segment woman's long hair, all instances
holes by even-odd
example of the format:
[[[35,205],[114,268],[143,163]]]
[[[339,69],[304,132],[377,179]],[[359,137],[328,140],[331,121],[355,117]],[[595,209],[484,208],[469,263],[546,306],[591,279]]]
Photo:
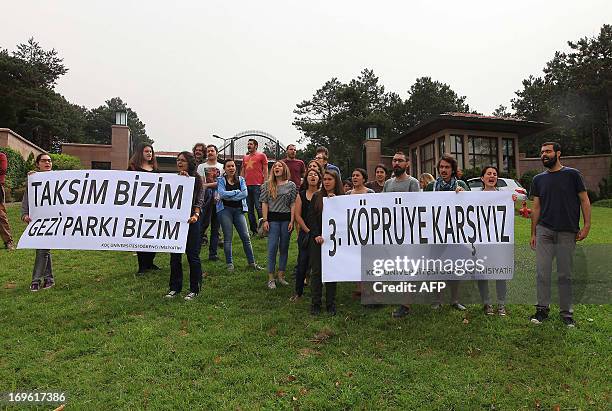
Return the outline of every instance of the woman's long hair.
[[[321,181],[322,181],[322,177],[324,170],[322,166],[315,160],[313,159],[308,162],[306,166],[306,173],[305,171],[306,176],[307,176],[309,168],[312,163],[316,164],[318,172],[319,172]],[[299,186],[299,191],[303,191],[308,189],[308,184],[306,180],[306,178],[304,178],[300,187]]]
[[[283,172],[281,175],[281,180],[289,180],[290,175],[290,171],[288,167],[285,162],[280,161],[276,161],[273,165],[268,178],[268,189],[269,195],[274,201],[277,197],[278,187],[277,180],[273,172],[274,168],[277,164],[281,164],[283,168]]]
[[[188,151],[181,151],[177,156],[177,160],[181,155],[187,160],[188,166],[187,172],[190,176],[195,177],[195,193],[197,193],[201,190],[203,186],[201,178],[197,172],[197,166],[194,155]]]
[[[320,190],[315,193],[316,197],[314,201],[314,208],[316,212],[321,213],[323,208],[323,198],[328,196],[327,192],[324,187],[322,179],[321,182],[321,186]],[[332,176],[334,178],[335,182],[334,192],[335,196],[343,195],[343,185],[339,175],[336,171],[332,170],[325,170],[323,176],[328,175]]]
[[[142,163],[148,162],[152,167],[154,171],[158,170],[158,166],[156,158],[154,149],[152,145],[148,143],[141,143],[130,159],[129,164],[129,170],[135,170],[141,167]],[[152,158],[150,161],[146,161],[144,157],[143,152],[146,147],[150,147],[152,152]]]

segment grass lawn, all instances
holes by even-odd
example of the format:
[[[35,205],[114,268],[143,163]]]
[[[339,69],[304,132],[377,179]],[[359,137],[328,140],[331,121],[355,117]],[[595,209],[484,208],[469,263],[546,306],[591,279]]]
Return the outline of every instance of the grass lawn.
[[[52,251],[56,286],[33,294],[29,290],[34,250],[21,250],[11,253],[0,251],[0,391],[67,391],[67,409],[250,409],[263,408],[286,409],[485,409],[489,410],[548,409],[610,409],[612,349],[611,305],[576,305],[577,329],[565,329],[553,306],[551,320],[537,327],[528,322],[533,306],[509,305],[509,317],[484,317],[480,305],[471,305],[466,313],[445,308],[437,311],[419,305],[410,316],[400,320],[391,319],[391,307],[367,310],[350,298],[354,285],[347,283],[338,286],[338,316],[310,317],[308,297],[299,303],[289,303],[293,288],[266,289],[266,274],[238,270],[230,274],[223,263],[203,262],[208,273],[201,296],[191,302],[164,299],[169,277],[169,256],[160,253],[155,261],[163,270],[136,277],[136,257],[127,252]],[[612,208],[594,208],[590,243],[612,243]],[[529,220],[516,217],[516,244],[527,244],[529,236]],[[12,205],[8,210],[16,239],[25,226],[18,220],[18,206]],[[266,241],[254,240],[255,253],[260,264],[265,264]],[[237,269],[247,265],[240,244],[234,248]],[[296,245],[293,237],[289,267],[294,267]]]

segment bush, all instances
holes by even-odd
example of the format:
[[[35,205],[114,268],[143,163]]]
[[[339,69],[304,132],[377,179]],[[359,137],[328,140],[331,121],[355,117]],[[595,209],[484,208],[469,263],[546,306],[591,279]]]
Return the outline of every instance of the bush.
[[[519,180],[520,184],[529,192],[529,195],[531,195],[530,190],[531,192],[531,188],[532,182],[534,177],[542,171],[536,170],[528,170],[522,174]]]
[[[599,190],[600,198],[605,199],[612,198],[612,160],[610,163],[610,167],[609,174],[607,178],[603,178],[599,184]]]
[[[467,180],[478,177],[479,178],[481,173],[481,169],[479,168],[472,168],[463,170],[463,175],[461,179],[467,182]]]
[[[8,190],[6,191],[11,191],[24,185],[25,184],[26,176],[25,162],[20,153],[8,147],[0,147],[0,151],[6,154],[8,161],[8,167],[5,186]]]
[[[53,162],[53,170],[77,170],[82,169],[81,163],[78,157],[73,156],[65,154],[49,154]]]
[[[597,207],[601,207],[612,208],[612,199],[603,199],[605,200],[600,200],[593,203],[592,206]]]
[[[587,194],[591,203],[592,204],[598,201],[599,199],[598,193],[593,190],[589,189],[587,189]]]

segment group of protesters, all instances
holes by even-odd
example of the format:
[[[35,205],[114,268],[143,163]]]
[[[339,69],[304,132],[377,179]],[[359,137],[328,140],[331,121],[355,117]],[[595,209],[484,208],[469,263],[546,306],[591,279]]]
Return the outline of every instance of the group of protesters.
[[[457,160],[450,154],[442,154],[436,166],[438,178],[426,173],[416,178],[409,174],[410,166],[406,154],[400,151],[393,156],[390,171],[382,164],[376,166],[374,179],[370,180],[366,169],[354,168],[349,179],[343,181],[338,167],[330,163],[327,147],[317,147],[315,158],[305,163],[297,157],[296,145],[287,145],[286,158],[273,163],[270,169],[265,153],[258,151],[258,141],[249,138],[246,154],[242,157],[240,173],[235,159],[226,159],[221,165],[216,145],[196,143],[192,150],[179,153],[175,161],[178,174],[194,178],[194,188],[185,253],[189,264],[189,292],[183,299],[192,301],[200,292],[203,274],[200,252],[205,239],[208,243],[208,260],[217,261],[221,229],[226,268],[230,273],[235,270],[232,245],[233,231],[237,231],[250,271],[267,270],[267,288],[272,289],[289,285],[286,276],[292,231],[297,231],[297,263],[294,270],[295,292],[290,300],[297,301],[303,298],[305,285],[311,288],[310,314],[319,315],[322,309],[323,286],[321,268],[321,247],[325,240],[322,234],[323,198],[342,195],[371,194],[387,192],[455,192],[470,191],[469,186],[460,179]],[[575,243],[587,237],[590,227],[590,205],[582,177],[577,170],[560,164],[561,146],[555,142],[542,144],[541,159],[546,170],[534,178],[531,193],[534,197],[532,216],[531,245],[536,251],[537,299],[536,313],[529,319],[538,324],[548,317],[551,294],[552,259],[556,256],[559,279],[560,315],[567,326],[574,326],[571,289],[571,263]],[[31,286],[31,291],[52,287],[54,283],[50,250],[37,250]],[[505,316],[506,280],[496,280],[497,307],[495,311],[488,290],[488,281],[480,280],[478,286],[485,314]],[[130,159],[129,170],[140,172],[159,172],[153,145],[143,144]],[[172,253],[170,259],[169,290],[164,297],[173,298],[181,294],[183,278],[182,254]],[[483,191],[497,191],[498,169],[492,165],[483,168],[481,175]],[[260,267],[255,260],[251,239],[267,237],[267,267]],[[138,274],[160,269],[154,262],[155,253],[138,252]],[[331,316],[336,314],[336,283],[328,281],[325,285],[325,309]],[[459,281],[450,281],[451,306],[458,310],[467,309],[460,301]],[[50,155],[40,154],[35,161],[37,170],[43,172],[53,169]],[[410,305],[400,305],[393,313],[393,317],[400,318],[410,313]],[[27,194],[22,203],[22,220],[30,222]],[[435,310],[443,303],[439,294],[432,305]],[[362,293],[360,283],[353,294],[356,298]],[[579,224],[581,209],[585,221],[581,230]]]

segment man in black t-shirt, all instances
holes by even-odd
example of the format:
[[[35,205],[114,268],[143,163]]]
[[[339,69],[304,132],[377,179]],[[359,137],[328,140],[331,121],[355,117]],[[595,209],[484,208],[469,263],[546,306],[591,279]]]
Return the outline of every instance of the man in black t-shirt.
[[[541,145],[541,159],[546,171],[535,176],[532,183],[531,191],[534,201],[532,209],[531,246],[536,252],[537,288],[537,298],[536,313],[530,317],[531,322],[538,324],[548,318],[551,290],[552,260],[556,257],[557,264],[560,311],[563,322],[569,327],[575,327],[572,306],[571,269],[576,241],[581,241],[587,237],[590,229],[591,217],[590,203],[582,176],[578,170],[562,166],[560,162],[561,148],[558,142],[546,142]],[[580,209],[583,213],[584,227],[579,229]]]

